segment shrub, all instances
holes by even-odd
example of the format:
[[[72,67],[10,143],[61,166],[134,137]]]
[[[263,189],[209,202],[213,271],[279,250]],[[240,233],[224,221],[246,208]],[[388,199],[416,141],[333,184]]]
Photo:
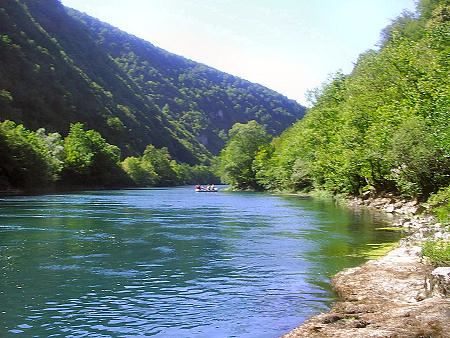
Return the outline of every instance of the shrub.
[[[17,124],[11,121],[5,121],[0,124],[0,189],[10,187],[30,189],[34,189],[45,187],[49,184],[57,180],[61,167],[61,162],[59,158],[60,138],[59,134],[52,134],[46,135],[45,131],[41,130],[37,132],[30,131],[20,124]]]
[[[71,124],[69,135],[64,139],[65,160],[62,174],[63,182],[70,185],[111,187],[127,185],[130,179],[119,165],[120,151],[118,147],[110,144],[95,130],[85,130],[83,124],[79,123]]]
[[[427,202],[427,203],[431,209],[431,212],[438,218],[440,222],[445,223],[450,223],[450,186],[440,189],[436,194],[431,195]]]
[[[442,266],[450,266],[450,242],[443,240],[428,240],[423,244],[422,249],[422,255],[430,260],[433,265]]]

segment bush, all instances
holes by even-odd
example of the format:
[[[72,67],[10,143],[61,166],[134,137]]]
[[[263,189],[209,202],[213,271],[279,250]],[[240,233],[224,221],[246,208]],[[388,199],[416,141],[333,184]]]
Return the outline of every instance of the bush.
[[[431,195],[427,202],[427,203],[431,209],[431,212],[438,218],[440,222],[445,223],[450,223],[450,186],[440,189],[436,194]]]
[[[137,186],[169,186],[185,184],[219,183],[219,179],[213,172],[211,167],[200,165],[191,166],[184,163],[179,163],[171,159],[169,154],[167,148],[158,149],[152,145],[148,145],[142,157],[128,157],[122,163],[122,167],[128,175]]]
[[[71,124],[69,135],[64,140],[65,161],[62,174],[63,182],[70,185],[81,186],[106,187],[121,186],[129,184],[129,178],[119,165],[120,155],[120,151],[118,147],[110,144],[95,130],[85,130],[83,124],[79,123]]]
[[[158,176],[153,166],[150,162],[141,160],[143,158],[131,157],[127,157],[122,163],[122,167],[128,175],[137,186],[152,186],[156,184]]]
[[[422,255],[430,260],[433,265],[442,266],[450,266],[450,242],[443,240],[428,240],[423,244],[422,249]]]
[[[34,132],[27,129],[22,124],[17,124],[11,121],[5,121],[0,124],[0,189],[16,188],[33,189],[38,189],[43,187],[47,187],[49,183],[55,182],[61,169],[61,162],[59,158],[60,138],[59,134],[52,134],[46,135],[44,131]]]
[[[234,187],[240,189],[259,189],[261,187],[256,178],[256,172],[254,164],[258,150],[263,146],[267,146],[270,141],[270,137],[262,126],[253,120],[245,124],[237,123],[233,126],[229,132],[229,140],[219,156],[219,168],[221,179],[226,183],[230,184]]]

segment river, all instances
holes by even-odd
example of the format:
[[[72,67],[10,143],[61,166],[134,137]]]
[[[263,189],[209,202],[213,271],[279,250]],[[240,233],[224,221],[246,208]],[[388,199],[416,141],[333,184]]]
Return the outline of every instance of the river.
[[[329,278],[341,269],[360,264],[370,257],[371,249],[399,240],[399,233],[381,229],[387,224],[381,215],[338,207],[331,201],[257,193],[241,192],[195,193],[191,187],[164,188],[84,192],[67,194],[0,198],[0,337],[19,336],[118,337],[131,336],[183,337],[277,337],[293,328],[313,314],[326,310],[334,298],[329,286]]]

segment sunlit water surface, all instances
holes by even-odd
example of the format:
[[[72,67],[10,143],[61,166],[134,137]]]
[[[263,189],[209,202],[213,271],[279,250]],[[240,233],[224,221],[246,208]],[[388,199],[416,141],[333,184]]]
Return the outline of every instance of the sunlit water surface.
[[[56,195],[0,198],[0,336],[78,337],[141,336],[174,337],[277,337],[293,328],[311,315],[327,309],[334,296],[329,287],[329,277],[344,268],[357,265],[368,259],[368,248],[398,240],[398,233],[375,229],[386,226],[386,221],[374,214],[357,212],[335,206],[332,202],[288,196],[278,196],[256,193],[194,193],[191,187],[177,188],[90,192]]]

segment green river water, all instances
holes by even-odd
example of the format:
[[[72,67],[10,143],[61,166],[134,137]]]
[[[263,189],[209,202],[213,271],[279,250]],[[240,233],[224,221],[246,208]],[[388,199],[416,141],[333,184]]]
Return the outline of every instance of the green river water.
[[[329,286],[330,276],[344,268],[358,265],[372,256],[371,250],[399,240],[400,233],[379,229],[388,224],[381,215],[354,211],[336,206],[330,201],[255,193],[195,193],[191,187],[168,188],[84,192],[69,194],[0,198],[0,337],[277,337],[295,327],[311,315],[327,309],[334,297]]]

